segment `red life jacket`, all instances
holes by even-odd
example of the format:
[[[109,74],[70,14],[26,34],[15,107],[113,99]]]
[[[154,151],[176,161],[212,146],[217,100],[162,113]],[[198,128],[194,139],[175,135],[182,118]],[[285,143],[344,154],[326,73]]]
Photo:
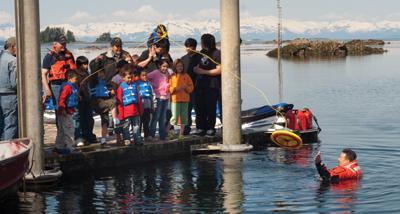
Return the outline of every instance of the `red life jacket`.
[[[356,160],[355,160],[344,166],[337,166],[330,170],[329,170],[331,177],[333,177],[337,176],[339,180],[356,179],[360,179],[362,174],[361,168],[358,165]]]
[[[303,111],[302,110],[298,110],[297,112],[297,116],[298,130],[307,130],[306,116],[305,115]]]
[[[288,111],[287,111],[285,115],[287,122],[287,126],[288,128],[293,130],[297,130],[299,129],[297,121],[297,110],[290,110]]]
[[[62,56],[57,53],[56,53],[53,48],[49,53],[54,59],[55,63],[51,66],[49,74],[49,79],[50,81],[59,80],[65,80],[65,74],[68,69],[76,69],[76,65],[75,65],[72,53],[67,50],[65,50],[65,54],[66,55]]]
[[[302,111],[304,115],[305,123],[305,127],[306,131],[307,129],[311,129],[312,127],[312,117],[313,117],[312,113],[308,108],[304,108]]]
[[[287,122],[287,126],[289,129],[296,130],[300,130],[302,131],[307,130],[312,128],[312,115],[311,111],[307,108],[305,108],[302,110],[295,109],[287,111],[285,115]]]

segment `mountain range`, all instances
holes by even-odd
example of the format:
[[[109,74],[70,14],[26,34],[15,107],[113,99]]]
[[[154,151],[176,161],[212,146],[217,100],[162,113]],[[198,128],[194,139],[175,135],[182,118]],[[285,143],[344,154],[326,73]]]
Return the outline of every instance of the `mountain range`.
[[[400,21],[391,21],[385,20],[376,22],[366,21],[341,20],[329,21],[314,21],[292,20],[283,20],[283,39],[291,39],[301,37],[318,38],[352,39],[357,38],[364,39],[368,38],[387,39],[393,39],[400,38]],[[140,22],[136,23],[132,22],[96,22],[85,24],[76,25],[70,24],[62,24],[52,25],[49,27],[63,27],[73,32],[78,40],[83,41],[93,41],[101,34],[105,32],[110,32],[114,36],[119,36],[124,40],[140,42],[145,40],[148,36],[150,31],[155,27],[156,23],[148,22]],[[219,21],[215,19],[201,20],[187,20],[167,20],[163,22],[167,27],[171,40],[181,41],[189,37],[199,38],[204,33],[210,33],[219,38],[219,31],[220,25]],[[245,40],[273,40],[276,36],[277,22],[277,18],[273,16],[266,16],[262,17],[249,17],[241,19],[241,37]],[[0,25],[0,40],[8,37],[14,34],[15,28],[13,24],[9,23],[4,23]]]

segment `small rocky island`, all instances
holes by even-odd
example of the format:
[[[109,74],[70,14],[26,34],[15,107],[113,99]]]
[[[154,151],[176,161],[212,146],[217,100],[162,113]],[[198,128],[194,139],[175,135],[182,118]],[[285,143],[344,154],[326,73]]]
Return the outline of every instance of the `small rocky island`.
[[[281,48],[281,56],[284,58],[290,58],[294,57],[298,58],[305,57],[344,57],[349,55],[353,56],[357,56],[375,54],[381,54],[387,51],[381,47],[385,44],[383,40],[352,40],[347,42],[334,40],[318,40],[312,41],[308,39],[295,39],[297,40],[288,41],[286,45]],[[272,57],[277,57],[277,47],[267,53],[267,56]]]

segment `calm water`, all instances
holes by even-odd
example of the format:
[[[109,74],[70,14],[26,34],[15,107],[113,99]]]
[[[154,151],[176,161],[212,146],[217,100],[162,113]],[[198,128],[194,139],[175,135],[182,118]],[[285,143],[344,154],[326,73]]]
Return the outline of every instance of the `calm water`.
[[[399,63],[400,53],[400,42],[393,42],[385,47],[390,51],[386,54],[360,57],[348,57],[344,59],[329,59],[294,61],[283,61],[283,69],[284,101],[294,103],[297,108],[308,107],[316,114],[323,130],[320,136],[321,142],[306,146],[296,151],[286,151],[279,148],[273,148],[242,154],[228,154],[190,157],[186,159],[162,161],[149,164],[91,174],[64,181],[55,188],[40,193],[33,197],[29,197],[29,202],[11,202],[5,206],[10,214],[17,210],[28,213],[98,213],[195,213],[230,212],[269,213],[273,212],[306,213],[400,213],[400,208],[397,204],[400,200],[400,171],[397,166],[400,161],[399,137],[400,77]],[[276,60],[265,56],[266,51],[272,47],[264,45],[251,45],[242,50],[242,77],[263,90],[274,104],[278,99],[278,78],[276,70]],[[358,183],[343,183],[339,185],[328,186],[320,184],[313,162],[313,157],[317,151],[321,150],[323,161],[332,168],[336,163],[337,157],[343,147],[352,147],[358,154],[359,162],[364,172],[364,178]],[[242,85],[243,109],[265,104],[260,94],[248,86]],[[88,52],[82,50],[74,50],[74,55],[86,54],[90,59],[102,51]],[[175,47],[172,51],[174,57],[181,56],[183,49]],[[132,53],[138,53],[139,49],[131,47],[127,49]]]

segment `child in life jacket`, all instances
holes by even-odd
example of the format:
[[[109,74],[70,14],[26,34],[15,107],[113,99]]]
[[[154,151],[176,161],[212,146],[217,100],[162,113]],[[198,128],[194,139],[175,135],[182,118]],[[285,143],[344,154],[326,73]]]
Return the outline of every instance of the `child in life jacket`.
[[[141,123],[140,128],[142,129],[143,127],[144,136],[145,140],[151,140],[151,138],[149,135],[149,129],[151,114],[154,109],[153,106],[153,98],[155,97],[153,93],[153,89],[149,80],[148,81],[147,72],[143,70],[137,73],[139,73],[139,79],[137,82],[144,112],[141,118]]]
[[[362,174],[361,168],[359,167],[356,159],[357,157],[356,153],[352,150],[347,148],[342,150],[341,154],[339,156],[338,161],[339,165],[329,170],[321,161],[320,154],[319,151],[315,158],[315,163],[318,171],[321,177],[325,181],[329,181],[335,183],[339,182],[339,181],[355,179],[360,179]]]
[[[173,68],[174,74],[172,74],[169,80],[169,91],[171,94],[171,103],[172,117],[170,121],[172,125],[180,125],[179,139],[183,139],[185,125],[187,124],[188,118],[188,107],[190,100],[190,93],[192,93],[194,86],[190,76],[184,71],[184,67],[183,63],[181,59],[176,59],[173,63]],[[180,118],[180,123],[178,122]]]
[[[73,151],[74,139],[74,132],[75,130],[73,118],[73,114],[75,113],[78,106],[78,89],[77,87],[78,75],[75,70],[68,70],[66,73],[67,82],[63,83],[61,87],[59,99],[58,104],[58,112],[57,110],[58,116],[57,118],[58,122],[58,126],[55,146],[58,149],[66,148]]]
[[[125,60],[122,60],[118,62],[117,65],[118,74],[113,77],[111,81],[114,89],[117,90],[120,85],[123,81],[123,79],[120,73],[123,67],[128,67],[125,69],[131,68],[131,64],[127,63],[129,62]],[[119,120],[117,116],[116,118],[113,119],[114,132],[116,135],[116,140],[118,145],[123,144],[123,136],[122,138],[123,130],[122,125]],[[113,111],[112,115],[118,115],[118,110],[119,109],[115,108],[111,111]]]
[[[116,97],[118,112],[118,118],[123,125],[123,129],[124,141],[125,145],[129,145],[133,143],[137,145],[142,145],[141,139],[140,128],[140,117],[143,113],[143,109],[139,89],[136,83],[132,81],[133,76],[132,71],[130,67],[123,67],[120,72],[120,74],[123,80],[116,92]]]

